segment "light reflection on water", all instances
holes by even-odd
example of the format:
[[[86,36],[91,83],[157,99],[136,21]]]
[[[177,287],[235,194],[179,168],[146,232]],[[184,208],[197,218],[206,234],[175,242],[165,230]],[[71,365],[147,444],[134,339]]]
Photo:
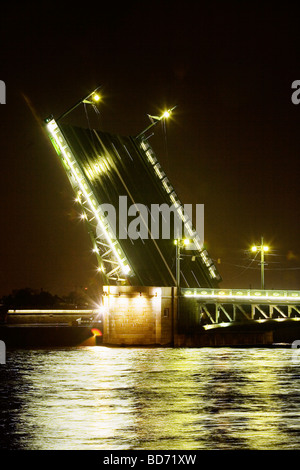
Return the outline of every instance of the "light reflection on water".
[[[76,449],[135,450],[258,449],[296,449],[300,447],[300,403],[299,388],[300,364],[292,363],[292,349],[238,349],[224,348],[178,349],[155,349],[88,347],[75,349],[23,351],[8,351],[6,365],[0,365],[1,382],[0,401],[0,449]]]

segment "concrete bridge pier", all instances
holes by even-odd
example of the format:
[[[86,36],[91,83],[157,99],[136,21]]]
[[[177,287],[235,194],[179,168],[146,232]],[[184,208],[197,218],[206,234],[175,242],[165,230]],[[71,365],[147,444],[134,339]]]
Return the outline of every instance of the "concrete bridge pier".
[[[137,346],[148,346],[152,345],[161,346],[174,346],[176,342],[177,300],[177,288],[173,287],[156,287],[108,286],[103,287],[103,303],[104,307],[103,320],[103,344],[112,345]]]

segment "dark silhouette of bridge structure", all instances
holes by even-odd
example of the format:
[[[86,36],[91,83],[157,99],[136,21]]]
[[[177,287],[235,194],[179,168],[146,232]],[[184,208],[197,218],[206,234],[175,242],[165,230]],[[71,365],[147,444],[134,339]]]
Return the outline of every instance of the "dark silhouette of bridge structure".
[[[127,283],[131,285],[165,286],[176,285],[176,246],[174,242],[177,238],[175,220],[182,222],[182,237],[184,231],[193,243],[193,249],[189,249],[180,261],[180,279],[183,287],[216,287],[221,279],[214,262],[207,251],[189,216],[162,167],[154,151],[150,145],[148,136],[144,133],[137,137],[115,135],[88,128],[86,129],[58,122],[50,116],[47,120],[47,130],[73,188],[80,211],[85,221],[92,240],[93,249],[98,262],[98,269],[105,283]],[[147,236],[133,238],[129,236],[118,237],[115,233],[116,228],[105,211],[108,205],[120,211],[117,215],[117,225],[130,205],[138,215],[141,228]],[[172,208],[170,215],[169,234],[167,238],[153,233],[150,207],[154,206],[161,208]],[[141,205],[149,211],[147,219],[139,211]],[[125,232],[127,227],[118,227]]]

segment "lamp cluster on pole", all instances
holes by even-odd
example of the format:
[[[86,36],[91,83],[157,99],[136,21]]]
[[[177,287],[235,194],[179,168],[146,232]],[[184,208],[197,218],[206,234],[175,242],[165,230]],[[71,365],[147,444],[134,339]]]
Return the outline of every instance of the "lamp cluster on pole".
[[[266,252],[270,249],[269,248],[267,245],[264,245],[263,237],[261,237],[261,245],[255,245],[251,247],[251,251],[255,253],[257,252],[258,254],[260,251],[261,257],[261,288],[263,291],[265,287],[264,276],[265,257],[264,257]]]
[[[65,117],[65,116],[71,112],[81,104],[83,103],[86,104],[91,104],[99,102],[101,99],[101,97],[99,93],[96,92],[99,90],[100,86],[98,87],[86,96],[80,100],[73,106],[66,111],[55,120],[58,121]]]
[[[176,107],[175,105],[174,107],[163,112],[164,113],[160,116],[153,116],[148,114],[149,119],[151,120],[151,124],[149,126],[136,136],[136,138],[142,137],[148,130],[154,126],[159,122],[164,119],[168,119],[170,116],[172,112]]]

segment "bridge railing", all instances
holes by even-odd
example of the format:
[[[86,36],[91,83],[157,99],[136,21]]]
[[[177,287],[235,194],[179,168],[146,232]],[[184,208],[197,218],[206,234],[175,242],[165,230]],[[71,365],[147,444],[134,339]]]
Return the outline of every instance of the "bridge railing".
[[[232,289],[200,288],[194,289],[182,288],[181,292],[184,297],[192,297],[202,299],[205,301],[209,300],[223,302],[233,302],[237,301],[253,303],[259,303],[263,302],[272,303],[277,303],[281,302],[286,303],[292,302],[293,303],[300,303],[300,291],[294,290],[269,290],[247,289]]]
[[[199,317],[199,321],[203,324],[216,326],[224,324],[227,325],[239,321],[247,321],[264,322],[270,320],[276,321],[293,320],[300,320],[300,291],[292,290],[267,290],[245,289],[214,289],[202,288],[192,289],[182,288],[181,292],[183,299],[194,300]]]

